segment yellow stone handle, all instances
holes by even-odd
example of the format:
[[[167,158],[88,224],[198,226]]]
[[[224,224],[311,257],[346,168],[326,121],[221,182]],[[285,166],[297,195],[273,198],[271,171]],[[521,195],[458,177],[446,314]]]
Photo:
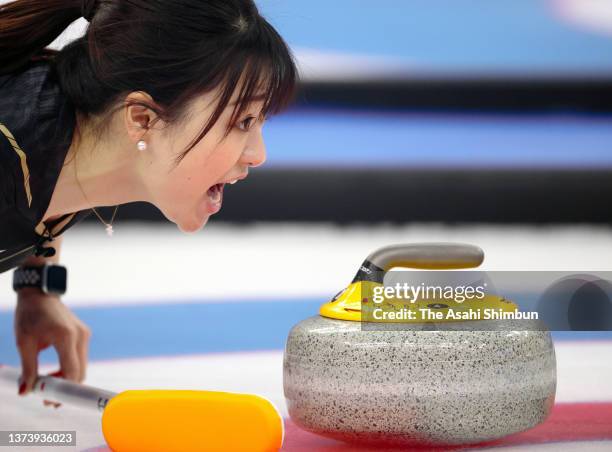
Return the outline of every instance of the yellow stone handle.
[[[474,245],[457,243],[420,243],[416,244],[397,244],[378,249],[369,255],[364,263],[369,262],[383,271],[387,271],[394,267],[402,267],[406,268],[439,270],[452,269],[462,269],[478,267],[484,261],[484,253],[482,249]]]

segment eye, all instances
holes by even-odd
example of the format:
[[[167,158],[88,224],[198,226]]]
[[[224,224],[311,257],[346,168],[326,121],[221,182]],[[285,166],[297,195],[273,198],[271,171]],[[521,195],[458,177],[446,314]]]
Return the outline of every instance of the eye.
[[[249,116],[244,119],[237,124],[238,129],[239,129],[246,132],[250,130],[250,129],[253,125],[256,119],[254,116]]]

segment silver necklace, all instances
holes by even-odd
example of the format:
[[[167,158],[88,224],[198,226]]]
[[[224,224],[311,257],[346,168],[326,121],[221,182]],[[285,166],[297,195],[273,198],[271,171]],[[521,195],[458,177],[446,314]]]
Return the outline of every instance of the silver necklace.
[[[91,209],[96,215],[105,227],[106,232],[109,237],[112,237],[114,232],[113,225],[114,220],[118,210],[119,205],[115,206],[115,207],[110,223],[105,222],[104,220],[88,199],[78,178],[76,166],[76,155],[75,158],[75,164],[74,166],[75,178],[79,187],[84,198],[90,206]]]

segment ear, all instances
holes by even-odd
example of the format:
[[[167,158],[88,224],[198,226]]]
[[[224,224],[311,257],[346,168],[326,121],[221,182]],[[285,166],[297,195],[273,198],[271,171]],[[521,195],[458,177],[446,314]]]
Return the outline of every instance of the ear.
[[[142,139],[155,122],[159,120],[158,116],[152,108],[159,109],[151,96],[145,92],[139,91],[130,93],[125,99],[124,103],[125,107],[125,116],[124,118],[126,129],[131,140],[136,142]]]

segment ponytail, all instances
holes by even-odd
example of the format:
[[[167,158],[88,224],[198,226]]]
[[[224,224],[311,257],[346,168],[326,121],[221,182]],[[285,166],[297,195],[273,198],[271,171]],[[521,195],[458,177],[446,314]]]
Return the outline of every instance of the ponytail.
[[[44,58],[56,53],[45,48],[55,40],[68,26],[82,15],[80,0],[16,0],[0,6],[0,75],[17,71],[27,64],[32,58]]]

